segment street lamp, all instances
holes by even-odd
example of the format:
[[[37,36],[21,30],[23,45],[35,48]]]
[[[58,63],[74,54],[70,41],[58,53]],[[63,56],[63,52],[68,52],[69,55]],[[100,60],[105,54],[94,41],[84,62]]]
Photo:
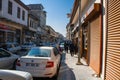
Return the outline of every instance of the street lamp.
[[[78,33],[78,60],[76,64],[77,65],[81,65],[82,64],[80,60],[81,56],[80,51],[81,46],[80,48],[80,33],[81,21],[81,0],[79,0],[79,19],[77,20],[79,20]]]

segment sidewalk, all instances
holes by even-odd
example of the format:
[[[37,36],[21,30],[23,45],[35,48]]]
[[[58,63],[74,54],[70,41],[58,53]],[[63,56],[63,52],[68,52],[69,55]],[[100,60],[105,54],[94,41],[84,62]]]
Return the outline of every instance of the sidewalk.
[[[62,56],[62,60],[60,69],[59,73],[58,80],[103,80],[94,76],[92,76],[95,72],[88,66],[86,64],[84,61],[85,60],[81,60],[81,62],[84,64],[82,65],[76,65],[78,57],[77,59],[77,55],[76,55],[72,57],[70,56],[72,55],[68,54],[63,53]]]

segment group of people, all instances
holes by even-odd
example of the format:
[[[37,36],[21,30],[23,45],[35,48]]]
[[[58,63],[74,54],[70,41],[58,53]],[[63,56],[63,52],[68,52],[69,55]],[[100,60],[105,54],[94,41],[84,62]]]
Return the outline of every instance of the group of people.
[[[70,50],[70,52],[71,56],[75,56],[73,55],[77,53],[77,45],[75,45],[71,42],[64,42],[64,48],[66,53],[68,53],[68,50]]]

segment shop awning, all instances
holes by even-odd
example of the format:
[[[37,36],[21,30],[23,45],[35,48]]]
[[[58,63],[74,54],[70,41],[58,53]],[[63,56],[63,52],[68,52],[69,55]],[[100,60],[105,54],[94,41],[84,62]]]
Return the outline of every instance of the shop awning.
[[[91,18],[94,17],[95,14],[100,14],[101,6],[99,3],[94,3],[94,4],[90,6],[87,12],[82,16],[81,21],[83,23],[87,21]]]

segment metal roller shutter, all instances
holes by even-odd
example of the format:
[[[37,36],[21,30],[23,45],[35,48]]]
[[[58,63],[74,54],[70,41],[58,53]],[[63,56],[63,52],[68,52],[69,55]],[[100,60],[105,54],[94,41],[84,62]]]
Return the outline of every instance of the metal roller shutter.
[[[100,44],[101,40],[100,42],[101,38],[101,30],[100,21],[100,17],[98,14],[95,19],[94,17],[94,19],[90,24],[90,65],[95,71],[98,76],[100,73],[100,65],[101,67],[100,62],[100,55],[101,57],[100,51],[100,47],[101,45]]]
[[[120,0],[107,0],[107,44],[106,59],[106,67],[105,76],[105,80],[120,80]]]

